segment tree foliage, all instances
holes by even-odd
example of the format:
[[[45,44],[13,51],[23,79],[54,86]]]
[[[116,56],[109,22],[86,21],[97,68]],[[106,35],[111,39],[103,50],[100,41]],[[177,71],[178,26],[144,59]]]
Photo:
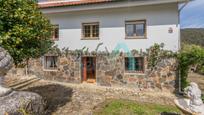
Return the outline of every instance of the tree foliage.
[[[35,58],[40,56],[47,52],[48,49],[52,46],[52,42],[50,39],[52,28],[52,27],[48,19],[42,15],[42,14],[39,10],[35,0],[0,0],[0,45],[8,51],[13,58],[14,60],[15,65],[17,65],[23,61],[28,59],[31,58]]]
[[[198,64],[204,64],[204,48],[200,46],[194,45],[184,45],[182,49],[178,55],[179,64],[179,68],[181,81],[181,88],[184,89],[188,84],[187,79],[188,75],[188,71],[189,71],[191,65]]]
[[[192,44],[199,45],[203,47],[204,47],[204,29],[197,29],[191,28],[193,29],[185,29],[181,30],[181,40],[183,44]]]

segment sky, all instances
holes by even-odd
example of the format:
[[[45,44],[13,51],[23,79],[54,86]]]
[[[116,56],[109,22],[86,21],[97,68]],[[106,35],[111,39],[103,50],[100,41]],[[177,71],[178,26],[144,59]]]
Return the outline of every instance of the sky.
[[[204,0],[194,0],[190,2],[182,9],[182,11],[180,13],[180,20],[181,28],[204,28]]]

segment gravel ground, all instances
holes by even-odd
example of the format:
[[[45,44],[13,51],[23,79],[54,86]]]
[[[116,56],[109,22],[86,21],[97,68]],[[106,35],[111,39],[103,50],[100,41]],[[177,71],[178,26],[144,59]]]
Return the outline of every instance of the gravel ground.
[[[123,99],[141,102],[155,103],[159,104],[168,105],[174,105],[173,101],[176,97],[171,93],[162,91],[155,91],[148,90],[140,91],[132,89],[122,88],[106,87],[98,86],[94,84],[85,84],[87,83],[79,84],[73,84],[57,82],[48,81],[44,80],[40,80],[40,81],[33,83],[28,86],[27,86],[20,90],[34,92],[39,94],[47,101],[47,105],[46,109],[48,115],[52,114],[53,115],[92,115],[92,114],[96,107],[105,101],[105,100],[116,99]]]
[[[39,94],[45,98],[48,104],[47,109],[48,114],[57,115],[92,115],[93,111],[97,106],[98,105],[104,102],[105,100],[110,99],[126,99],[136,101],[152,103],[174,105],[172,100],[176,97],[175,96],[169,93],[159,92],[148,92],[144,91],[142,92],[130,89],[115,88],[111,88],[101,87],[95,85],[83,84],[77,85],[64,83],[60,83],[52,82],[42,80],[29,86],[24,88],[23,90],[35,92]]]

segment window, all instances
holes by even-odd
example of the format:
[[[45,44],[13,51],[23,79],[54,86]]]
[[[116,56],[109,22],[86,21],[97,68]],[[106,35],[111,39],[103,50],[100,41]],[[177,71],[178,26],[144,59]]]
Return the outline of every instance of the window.
[[[56,56],[45,56],[44,59],[44,69],[49,70],[53,70],[57,69],[57,63],[58,57]]]
[[[142,57],[125,57],[125,71],[130,72],[144,72],[144,58]]]
[[[144,20],[140,20],[142,21],[126,21],[125,27],[126,31],[126,37],[127,39],[131,39],[132,37],[132,39],[137,38],[145,38],[146,36],[146,21]]]
[[[99,23],[83,23],[82,26],[83,24],[83,29],[82,27],[83,33],[83,38],[81,39],[98,39],[99,37]]]
[[[52,39],[55,41],[59,40],[59,25],[53,25],[53,32]]]

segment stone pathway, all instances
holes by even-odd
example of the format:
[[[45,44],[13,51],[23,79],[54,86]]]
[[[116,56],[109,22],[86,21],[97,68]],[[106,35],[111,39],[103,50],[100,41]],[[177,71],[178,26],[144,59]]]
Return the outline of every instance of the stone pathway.
[[[123,88],[104,87],[91,84],[85,84],[87,83],[79,84],[73,84],[58,82],[48,81],[44,80],[40,80],[40,81],[30,84],[30,85],[23,88],[20,90],[36,92],[45,98],[47,102],[47,110],[48,114],[57,115],[92,115],[93,110],[100,104],[104,102],[105,100],[110,99],[124,99],[143,102],[154,103],[163,104],[174,105],[173,100],[176,97],[172,94],[167,92],[144,90],[146,91],[140,91],[131,89]]]

